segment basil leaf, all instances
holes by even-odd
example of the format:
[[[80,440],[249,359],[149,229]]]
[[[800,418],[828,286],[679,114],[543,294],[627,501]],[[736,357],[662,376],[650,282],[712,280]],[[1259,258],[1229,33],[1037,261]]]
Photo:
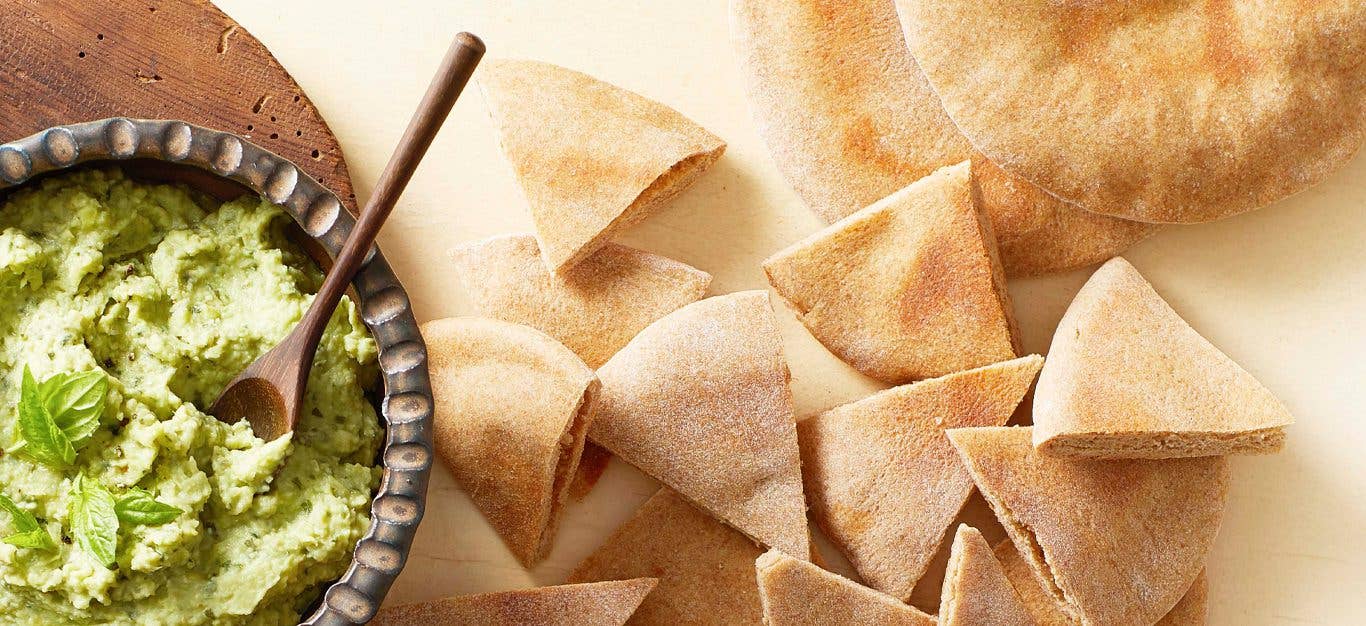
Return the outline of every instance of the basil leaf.
[[[71,442],[74,448],[79,448],[98,429],[99,421],[103,411],[108,384],[107,376],[100,370],[86,372],[57,374],[43,381],[39,387],[39,394],[49,414]]]
[[[175,519],[184,512],[180,509],[155,500],[149,492],[139,488],[134,488],[119,498],[115,505],[115,510],[119,521],[131,524],[146,525],[155,525],[167,523]]]
[[[56,544],[44,528],[40,525],[32,514],[20,508],[8,497],[0,492],[0,508],[11,515],[11,523],[16,532],[0,540],[20,547],[55,550]]]
[[[69,520],[76,543],[88,554],[106,567],[114,566],[117,545],[118,519],[114,509],[115,500],[108,490],[95,481],[88,481],[82,476],[78,475],[70,493]]]
[[[0,540],[1,541],[20,547],[43,550],[54,550],[56,546],[50,535],[44,529],[40,529],[31,531],[9,535]]]
[[[53,419],[43,402],[39,388],[27,366],[24,367],[18,411],[18,430],[25,443],[22,449],[22,454],[40,463],[56,467],[63,467],[74,462],[76,455],[75,449],[66,434]]]

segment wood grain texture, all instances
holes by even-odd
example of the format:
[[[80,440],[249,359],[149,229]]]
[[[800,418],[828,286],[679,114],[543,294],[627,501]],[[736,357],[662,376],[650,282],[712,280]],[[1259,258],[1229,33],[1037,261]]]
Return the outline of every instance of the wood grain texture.
[[[207,0],[8,0],[0,3],[0,141],[11,141],[55,125],[115,116],[174,119],[236,133],[290,160],[335,193],[354,211],[355,197],[341,148],[324,120],[296,82],[260,41]]]

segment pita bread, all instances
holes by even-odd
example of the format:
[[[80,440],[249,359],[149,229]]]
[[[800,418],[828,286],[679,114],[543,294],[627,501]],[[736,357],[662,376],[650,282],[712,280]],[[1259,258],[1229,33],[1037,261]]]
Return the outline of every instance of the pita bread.
[[[596,409],[600,385],[592,370],[570,351],[544,333],[525,326],[484,318],[449,318],[428,322],[420,328],[427,343],[435,408],[433,429],[436,451],[462,487],[519,560],[528,567],[543,558],[550,548],[569,480],[573,476],[583,448],[586,431]]]
[[[1117,257],[1100,268],[1074,298],[1054,335],[1049,360],[1041,375],[1033,406],[1035,444],[1045,453],[1104,458],[1158,458],[1275,452],[1284,445],[1284,427],[1294,421],[1286,409],[1264,386],[1190,327],[1126,260]]]
[[[762,608],[754,573],[754,563],[763,551],[742,534],[721,523],[690,504],[675,492],[666,488],[660,490],[568,576],[570,583],[644,576],[659,577],[659,585],[637,609],[631,624],[676,624],[729,626],[762,625]]]
[[[598,371],[604,388],[598,416],[590,429],[591,439],[760,543],[805,558],[810,552],[789,378],[781,340],[765,291],[750,291],[709,298],[684,307],[650,325]]]
[[[939,626],[1034,626],[1033,619],[1008,579],[1001,565],[980,532],[968,525],[959,525],[954,538],[952,550],[942,591],[938,622]]]
[[[1005,173],[974,150],[950,120],[907,49],[891,0],[736,0],[731,3],[732,32],[757,124],[780,170],[809,207],[828,223],[841,219],[944,166],[971,159],[982,195],[982,206],[998,239],[1002,264],[1008,276],[1023,276],[1056,272],[1103,261],[1156,231],[1156,226],[1092,214],[1054,198],[1021,178]]]
[[[1117,461],[1073,460],[1042,455],[1031,446],[1029,427],[950,429],[947,433],[979,488],[1038,579],[1069,616],[1085,625],[1153,624],[1172,609],[1197,578],[1220,525],[1228,487],[1228,463],[1224,457]]]
[[[935,626],[934,618],[888,595],[868,588],[807,562],[776,551],[770,551],[757,559],[755,566],[766,626],[823,626],[831,624],[854,626]]]
[[[622,626],[659,581],[653,578],[638,579],[555,586],[454,597],[445,599],[384,609],[378,612],[370,624],[374,626]]]
[[[771,285],[789,302],[812,334],[837,356],[868,376],[894,384],[942,375],[1015,357],[1019,348],[1013,313],[991,234],[973,198],[967,162],[942,169],[770,257],[763,265]]]
[[[711,281],[711,275],[680,262],[637,249],[609,243],[559,277],[546,271],[534,236],[514,233],[465,244],[450,252],[464,286],[478,314],[535,327],[564,343],[591,367],[598,368],[645,326],[662,316],[701,297]]]
[[[678,112],[662,104],[581,73],[547,63],[525,60],[486,60],[481,68],[479,81],[503,150],[527,199],[545,262],[553,273],[560,274],[597,250],[618,230],[643,219],[688,186],[721,156],[726,143]]]
[[[910,49],[957,126],[992,161],[1067,200],[1099,213],[1150,222],[1201,222],[1254,209],[1315,184],[1346,163],[1361,145],[1366,129],[1366,75],[1360,60],[1366,45],[1366,4],[1359,2],[1304,3],[1293,0],[1266,0],[1244,3],[1185,0],[1159,3],[1059,2],[1048,0],[990,4],[971,0],[896,0]]]
[[[1008,539],[997,544],[994,551],[1006,574],[1037,626],[1073,626],[1074,622],[1070,620],[1047,589],[1036,579],[1028,564],[1015,548],[1014,544]],[[1205,621],[1208,585],[1206,575],[1203,570],[1192,586],[1173,609],[1158,622],[1156,626],[1202,626]]]
[[[946,531],[970,496],[974,483],[944,434],[945,428],[1004,425],[1023,398],[1044,360],[1033,355],[887,390],[799,422],[798,431],[807,496],[814,519],[834,545],[842,551],[867,585],[905,601],[942,544]]]

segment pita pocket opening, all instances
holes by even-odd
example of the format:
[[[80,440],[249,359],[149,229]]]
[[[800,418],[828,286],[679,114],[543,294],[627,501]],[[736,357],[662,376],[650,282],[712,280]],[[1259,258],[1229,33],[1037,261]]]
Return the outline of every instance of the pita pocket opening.
[[[587,430],[598,405],[600,384],[595,374],[573,352],[544,333],[530,327],[486,318],[467,317],[436,320],[422,324],[421,331],[426,342],[434,402],[434,440],[436,451],[459,484],[523,565],[530,567],[545,557],[551,546],[567,490],[582,453]]]

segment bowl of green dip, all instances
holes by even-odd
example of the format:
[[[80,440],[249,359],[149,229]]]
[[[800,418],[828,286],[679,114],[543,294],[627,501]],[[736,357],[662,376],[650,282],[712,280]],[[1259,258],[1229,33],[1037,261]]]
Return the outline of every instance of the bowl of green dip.
[[[431,399],[424,347],[404,289],[375,248],[323,334],[296,432],[270,443],[256,438],[247,423],[224,424],[205,412],[229,379],[280,340],[301,317],[354,222],[337,197],[288,161],[233,135],[175,121],[114,119],[56,127],[0,148],[0,624],[355,624],[370,619],[404,563],[423,509],[431,458]]]

